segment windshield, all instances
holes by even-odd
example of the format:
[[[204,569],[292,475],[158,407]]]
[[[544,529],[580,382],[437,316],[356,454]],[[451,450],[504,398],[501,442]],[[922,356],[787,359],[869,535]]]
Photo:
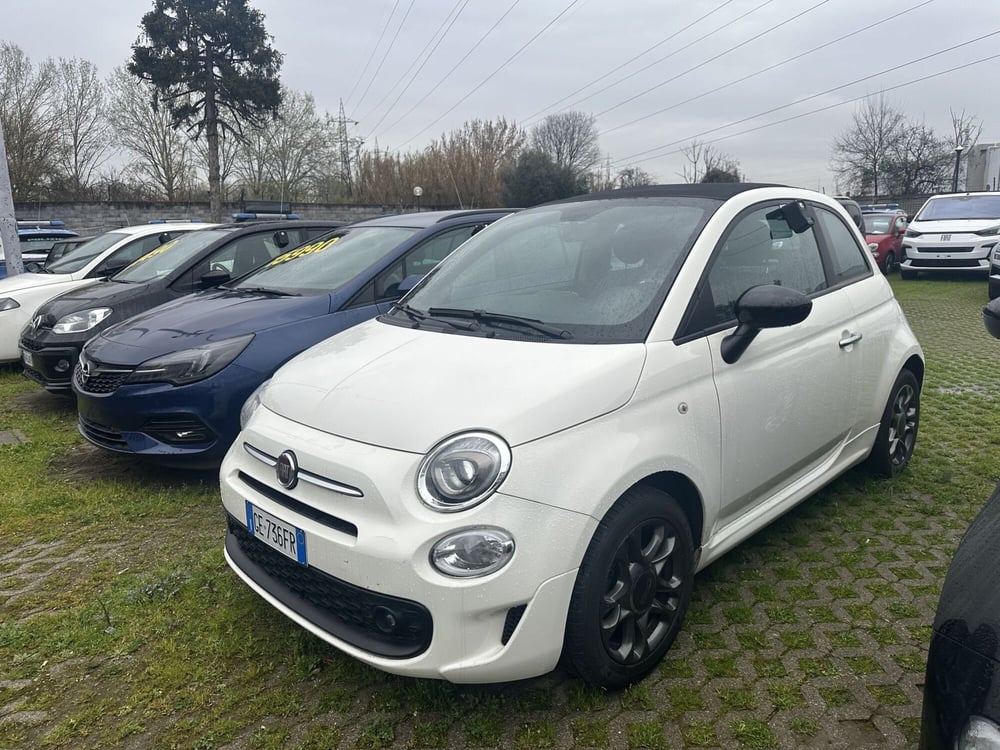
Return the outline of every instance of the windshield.
[[[111,278],[116,282],[133,283],[143,283],[164,277],[185,264],[207,246],[229,234],[234,229],[204,229],[184,233],[147,253]]]
[[[24,237],[23,235],[20,239],[20,248],[22,253],[38,253],[47,251],[57,242],[62,238],[55,237]]]
[[[118,243],[128,240],[132,235],[120,232],[108,232],[67,252],[62,258],[46,266],[46,271],[52,273],[73,273],[81,269],[105,251]]]
[[[868,234],[889,234],[896,217],[892,214],[877,214],[867,213],[863,215]]]
[[[978,195],[967,195],[943,197],[930,199],[915,218],[919,221],[946,220],[972,220],[995,219],[1000,221],[1000,195]]]
[[[418,230],[413,228],[391,227],[359,227],[339,230],[281,255],[227,287],[237,289],[252,289],[261,288],[292,293],[331,292],[380,260]]]
[[[513,316],[545,324],[565,333],[558,338],[574,341],[619,343],[644,340],[684,258],[719,201],[699,198],[638,197],[626,199],[588,200],[542,207],[506,217],[488,230],[472,238],[436,269],[406,301],[405,309],[393,309],[392,320],[411,323],[415,315],[429,314],[420,325],[430,327],[439,319],[446,322],[462,313],[476,312],[477,325],[489,324],[491,335],[522,339],[539,333],[522,324],[501,320],[496,316]]]

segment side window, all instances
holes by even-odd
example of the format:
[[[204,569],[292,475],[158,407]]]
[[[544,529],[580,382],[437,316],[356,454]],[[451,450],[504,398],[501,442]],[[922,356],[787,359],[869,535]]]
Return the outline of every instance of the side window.
[[[294,240],[290,237],[290,243],[284,248],[279,247],[275,239],[275,232],[261,232],[240,237],[222,246],[200,261],[190,270],[182,275],[172,286],[176,291],[185,292],[195,291],[201,288],[200,279],[211,271],[225,271],[229,273],[231,280],[241,276],[293,246]]]
[[[746,290],[754,286],[769,284],[786,286],[808,294],[824,289],[827,285],[819,250],[812,227],[796,235],[777,209],[776,204],[750,212],[738,219],[726,235],[721,248],[712,262],[707,281],[713,310],[707,313],[703,323],[707,326],[724,323],[735,319],[735,303]]]
[[[829,245],[832,267],[831,283],[835,284],[868,275],[871,271],[865,259],[866,249],[862,248],[857,241],[854,234],[841,220],[836,214],[821,207],[815,206],[814,210]]]
[[[120,248],[103,261],[91,272],[91,276],[103,276],[111,272],[115,273],[149,252],[164,244],[160,234],[153,234],[136,240]]]

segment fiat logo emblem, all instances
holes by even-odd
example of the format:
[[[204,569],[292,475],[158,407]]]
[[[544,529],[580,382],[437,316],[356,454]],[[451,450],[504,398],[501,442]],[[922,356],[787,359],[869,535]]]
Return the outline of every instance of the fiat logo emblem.
[[[275,468],[277,481],[287,489],[291,489],[296,486],[298,479],[298,467],[295,455],[292,451],[284,451],[277,459]]]

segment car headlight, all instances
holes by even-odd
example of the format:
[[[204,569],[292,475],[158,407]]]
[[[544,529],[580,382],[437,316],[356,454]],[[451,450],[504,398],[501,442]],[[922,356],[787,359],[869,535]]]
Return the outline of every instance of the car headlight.
[[[261,403],[261,396],[271,380],[266,380],[254,390],[246,400],[241,408],[240,415],[240,429],[243,430]]]
[[[915,230],[911,229],[907,229],[905,233],[905,237],[918,237],[922,236],[922,232]]]
[[[19,303],[12,298],[0,298],[0,311],[5,311],[15,309],[20,307]]]
[[[1000,750],[1000,727],[994,722],[984,717],[972,715],[966,722],[957,740],[956,747],[960,750]]]
[[[878,243],[873,242],[868,244],[868,248],[873,255],[877,254],[879,247]]]
[[[448,438],[440,443],[423,459],[418,470],[416,482],[418,495],[424,504],[438,512],[455,512],[475,506],[489,497],[499,486],[508,474],[511,463],[510,447],[500,437],[484,432],[468,432]]]
[[[974,232],[974,234],[981,236],[995,236],[1000,235],[1000,225],[998,225]]]
[[[175,352],[146,361],[128,376],[125,383],[165,382],[177,385],[182,385],[210,377],[231,363],[247,347],[254,337],[253,333],[220,341],[190,349]]]
[[[60,334],[80,333],[92,329],[112,314],[114,308],[106,307],[100,307],[81,311],[64,316],[57,321],[53,327],[53,333]]]
[[[515,545],[512,536],[504,530],[495,528],[471,528],[452,533],[435,543],[430,554],[431,563],[441,573],[455,577],[472,577],[489,575],[505,566],[513,557]]]

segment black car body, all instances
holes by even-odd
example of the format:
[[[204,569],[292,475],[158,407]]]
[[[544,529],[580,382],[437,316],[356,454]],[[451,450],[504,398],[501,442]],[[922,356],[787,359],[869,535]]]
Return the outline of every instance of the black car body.
[[[974,748],[1000,748],[1000,620],[1000,564],[996,555],[997,540],[1000,536],[1000,489],[1000,484],[965,533],[952,560],[941,594],[934,622],[926,669],[920,745],[921,750],[970,750]],[[983,309],[984,322],[991,335],[1000,339],[1000,299]]]
[[[343,222],[295,220],[218,225],[186,234],[144,256],[109,280],[65,293],[43,304],[21,334],[19,346],[32,354],[32,367],[24,367],[24,374],[50,391],[70,393],[72,367],[85,343],[108,327],[158,305],[239,277],[286,251],[340,226]]]

